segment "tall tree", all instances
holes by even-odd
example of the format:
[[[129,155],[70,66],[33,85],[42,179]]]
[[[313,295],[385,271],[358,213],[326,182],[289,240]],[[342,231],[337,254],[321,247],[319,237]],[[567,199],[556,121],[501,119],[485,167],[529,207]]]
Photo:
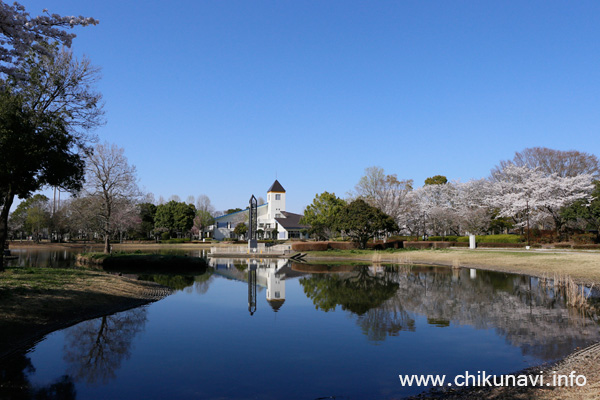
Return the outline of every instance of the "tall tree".
[[[380,234],[385,234],[397,231],[398,227],[393,218],[383,212],[378,208],[370,205],[361,199],[357,199],[348,204],[339,211],[337,218],[336,225],[339,230],[345,232],[353,241],[357,242],[360,248],[364,250],[369,239],[371,239]]]
[[[135,166],[129,164],[124,154],[124,150],[113,144],[104,143],[96,146],[93,153],[87,159],[85,192],[89,196],[98,198],[100,206],[96,212],[96,216],[102,222],[104,241],[104,253],[110,253],[110,238],[115,224],[114,217],[118,210],[124,207],[123,202],[134,202],[141,195],[137,185],[136,170]]]
[[[139,205],[139,210],[140,224],[138,227],[138,232],[141,237],[145,238],[149,238],[154,228],[155,220],[154,222],[157,207],[153,204],[149,202],[144,202]]]
[[[449,181],[448,180],[445,176],[441,175],[436,175],[432,177],[429,177],[424,181],[425,185],[432,185],[441,184],[445,184]]]
[[[0,147],[3,156],[0,161],[0,247],[4,246],[7,234],[8,213],[15,197],[26,199],[34,192],[46,186],[57,186],[66,190],[75,191],[80,189],[84,173],[83,154],[88,151],[89,130],[102,123],[102,111],[101,96],[91,88],[98,76],[98,71],[86,61],[78,62],[69,53],[48,45],[49,56],[31,52],[27,64],[23,64],[18,70],[26,79],[10,79],[0,92]],[[0,270],[3,270],[3,258],[0,252]]]
[[[592,176],[588,174],[577,175],[573,177],[562,177],[555,174],[548,175],[539,169],[531,169],[526,166],[518,166],[510,164],[503,169],[499,179],[494,184],[493,190],[488,200],[491,205],[499,209],[497,217],[514,217],[521,226],[526,226],[528,231],[533,217],[550,216],[554,220],[556,232],[559,235],[564,222],[564,218],[560,211],[564,208],[579,200],[589,201],[593,189]]]
[[[401,218],[402,214],[406,212],[407,200],[407,195],[412,191],[413,185],[413,180],[398,180],[396,174],[385,174],[383,168],[374,166],[365,169],[365,175],[361,177],[358,183],[355,187],[354,193],[349,193],[353,199],[362,198],[369,204],[379,209],[383,212],[389,215],[397,221]]]
[[[306,225],[310,226],[309,232],[317,237],[318,240],[326,240],[331,238],[335,231],[335,226],[337,215],[346,204],[345,201],[337,197],[334,193],[325,192],[316,195],[312,203],[305,208],[300,224]]]
[[[600,242],[600,181],[596,180],[594,183],[594,189],[591,195],[591,199],[583,200],[579,200],[561,210],[562,217],[568,221],[582,220],[584,223],[584,229],[588,228],[596,231],[596,242]]]
[[[13,219],[19,221],[23,232],[32,235],[36,241],[39,241],[39,237],[42,230],[48,227],[50,220],[50,214],[48,210],[49,206],[49,200],[45,195],[37,194],[20,203],[11,215],[11,220]]]
[[[492,169],[491,174],[493,179],[500,179],[504,169],[511,164],[521,167],[527,167],[532,170],[536,169],[545,175],[555,174],[560,177],[573,177],[584,174],[589,174],[597,178],[600,176],[600,162],[595,155],[575,150],[564,151],[560,150],[556,150],[544,147],[534,147],[525,149],[520,152],[516,152],[512,160],[501,161],[497,166]]]
[[[172,200],[165,204],[158,205],[156,210],[155,219],[155,228],[157,231],[168,232],[171,236],[175,233],[184,234],[190,230],[193,226],[193,223],[196,212],[194,205],[187,204],[182,202],[177,202]]]
[[[456,201],[454,202],[457,216],[463,229],[472,234],[483,234],[489,230],[492,219],[493,210],[488,205],[486,201],[486,196],[490,189],[490,182],[485,179],[480,179],[457,184]]]

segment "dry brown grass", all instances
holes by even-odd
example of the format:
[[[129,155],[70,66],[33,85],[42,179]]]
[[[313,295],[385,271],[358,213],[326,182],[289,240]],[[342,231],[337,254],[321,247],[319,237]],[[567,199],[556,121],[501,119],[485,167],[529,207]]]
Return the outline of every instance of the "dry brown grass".
[[[154,283],[139,281],[116,275],[112,275],[99,271],[77,270],[61,270],[37,268],[32,269],[9,269],[0,275],[0,351],[0,357],[10,353],[51,331],[65,327],[84,320],[142,305],[168,295],[171,291]]]
[[[565,252],[557,251],[553,252],[530,250],[489,250],[446,249],[442,250],[422,250],[393,253],[381,252],[381,263],[396,263],[404,257],[415,264],[422,264],[443,265],[451,267],[458,264],[462,267],[482,269],[524,274],[540,277],[558,275],[568,275],[577,283],[582,283],[587,285],[600,284],[600,252],[577,252],[573,251]],[[311,253],[308,258],[324,260],[328,258],[362,260],[371,261],[371,254],[357,254],[345,253],[338,255],[323,252],[323,258],[317,253]]]

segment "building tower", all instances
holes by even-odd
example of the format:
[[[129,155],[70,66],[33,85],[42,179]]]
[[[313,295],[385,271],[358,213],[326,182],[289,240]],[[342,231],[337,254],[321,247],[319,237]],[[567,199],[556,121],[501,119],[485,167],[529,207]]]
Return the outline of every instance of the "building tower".
[[[273,220],[276,218],[280,218],[284,217],[282,211],[286,211],[286,191],[276,179],[267,192],[267,202],[268,206],[267,215],[268,220]]]

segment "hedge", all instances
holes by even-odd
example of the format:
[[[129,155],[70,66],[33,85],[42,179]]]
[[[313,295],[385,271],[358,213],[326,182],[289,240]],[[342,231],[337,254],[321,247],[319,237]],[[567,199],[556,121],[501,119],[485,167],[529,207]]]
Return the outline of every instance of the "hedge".
[[[434,243],[435,242],[423,241],[414,241],[410,242],[404,242],[404,246],[405,248],[424,249],[428,249],[433,247]]]
[[[572,247],[573,249],[592,250],[600,250],[600,244],[580,244],[578,245],[573,245]]]
[[[450,242],[452,247],[469,247],[469,243],[467,242]]]
[[[398,240],[389,240],[385,242],[380,241],[367,243],[367,248],[371,249],[380,250],[388,249],[392,248],[396,249],[400,248],[404,248],[404,241]]]
[[[571,249],[572,247],[572,245],[570,244],[555,244],[554,247],[556,249]]]
[[[477,243],[478,248],[479,247],[486,248],[524,248],[526,245],[526,243],[503,243],[491,242],[487,243],[483,242],[484,243]]]
[[[332,241],[328,242],[292,242],[292,250],[301,252],[308,251],[325,251],[329,249],[342,250],[352,250],[358,248],[358,244],[354,242],[345,242]],[[404,247],[404,242],[400,241],[388,241],[386,242],[371,242],[367,243],[367,248],[370,249],[380,250],[392,248],[398,249]]]
[[[327,242],[296,242],[292,243],[292,249],[295,251],[301,252],[312,251],[326,251],[328,247],[329,243]]]
[[[358,248],[358,247],[357,243],[353,242],[341,242],[335,241],[333,242],[328,242],[328,248],[332,249],[341,250],[350,250]]]

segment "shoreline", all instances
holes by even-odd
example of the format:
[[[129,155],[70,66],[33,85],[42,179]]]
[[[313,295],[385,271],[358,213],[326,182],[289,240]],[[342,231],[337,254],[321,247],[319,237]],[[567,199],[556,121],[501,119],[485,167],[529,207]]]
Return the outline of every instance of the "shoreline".
[[[333,252],[308,252],[306,261],[354,261],[416,265],[429,265],[470,268],[551,278],[556,274],[569,274],[578,283],[591,286],[600,284],[600,253],[579,251],[526,251],[510,249],[480,249],[476,250],[450,249],[448,250],[420,250],[391,253],[383,251],[375,253],[350,255]],[[513,374],[534,373],[553,371],[569,374],[573,370],[585,375],[588,381],[586,387],[470,387],[458,389],[439,388],[425,391],[408,399],[528,399],[532,398],[549,399],[557,398],[572,399],[582,399],[593,398],[600,392],[600,343],[595,343],[583,349],[577,349],[562,359],[552,364],[535,366]],[[50,333],[90,319],[127,310],[160,300],[171,294],[172,290],[154,283],[137,281],[108,274],[106,275],[135,283],[133,292],[116,298],[109,304],[100,304],[88,309],[80,309],[77,315],[51,323],[36,327],[33,333],[18,342],[12,342],[10,352],[0,345],[0,360],[4,360],[13,354],[37,342]],[[147,244],[127,243],[114,245],[114,250],[148,249],[189,250],[207,249],[215,245],[200,243],[172,244]],[[39,244],[29,243],[21,245],[11,243],[12,248],[24,248],[44,250],[55,248],[66,248],[81,249],[94,247],[101,248],[102,244]]]
[[[78,271],[79,276],[60,289],[34,289],[26,287],[11,289],[2,279],[0,309],[0,329],[4,333],[0,339],[0,360],[6,360],[11,356],[34,345],[50,333],[70,327],[84,321],[129,310],[161,300],[174,292],[170,289],[153,282],[139,281],[126,277],[98,271]]]

